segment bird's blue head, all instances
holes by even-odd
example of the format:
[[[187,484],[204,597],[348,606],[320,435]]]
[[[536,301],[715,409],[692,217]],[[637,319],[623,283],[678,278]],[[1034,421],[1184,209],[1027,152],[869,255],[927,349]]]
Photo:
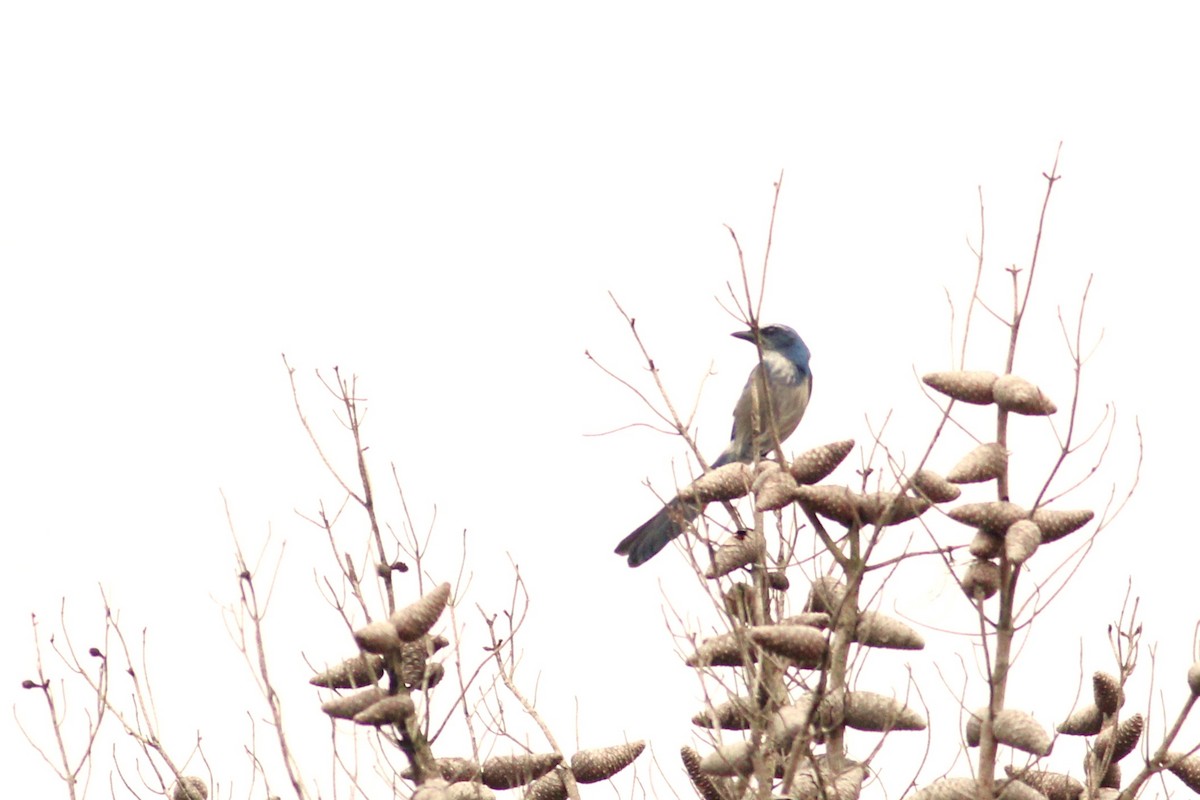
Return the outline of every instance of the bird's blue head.
[[[792,328],[786,325],[778,324],[771,324],[758,329],[758,340],[761,344],[763,351],[776,352],[784,356],[799,366],[805,371],[809,369],[810,351],[798,333]],[[754,330],[734,332],[732,336],[752,343],[756,341]]]

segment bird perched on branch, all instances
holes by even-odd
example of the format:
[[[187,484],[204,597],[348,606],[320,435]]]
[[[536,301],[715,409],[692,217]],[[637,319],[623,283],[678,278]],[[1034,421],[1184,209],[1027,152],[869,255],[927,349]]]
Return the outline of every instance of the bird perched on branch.
[[[762,360],[752,371],[733,412],[734,420],[730,443],[712,464],[712,468],[735,462],[749,462],[772,451],[792,434],[801,420],[810,398],[812,386],[809,349],[795,330],[785,325],[773,324],[755,331],[741,331],[731,334],[737,338],[761,344]],[[615,549],[616,554],[627,556],[630,567],[640,566],[659,552],[702,512],[702,505],[686,503],[676,498],[621,541]]]

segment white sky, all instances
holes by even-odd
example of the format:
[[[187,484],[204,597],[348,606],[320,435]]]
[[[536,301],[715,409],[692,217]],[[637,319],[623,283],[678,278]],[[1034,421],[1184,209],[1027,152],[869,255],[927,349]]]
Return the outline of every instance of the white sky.
[[[0,332],[4,361],[0,441],[5,538],[3,679],[23,720],[41,723],[34,697],[15,688],[31,671],[29,612],[52,624],[63,596],[83,648],[98,628],[97,584],[108,587],[130,632],[150,628],[151,663],[171,741],[184,748],[200,728],[235,797],[246,797],[244,702],[220,702],[241,672],[218,612],[236,590],[222,489],[244,542],[255,550],[271,528],[288,549],[272,619],[280,669],[304,680],[298,649],[317,659],[340,656],[337,622],[313,589],[312,568],[329,569],[326,547],[295,514],[339,498],[297,425],[280,352],[302,373],[310,414],[328,419],[311,370],[355,372],[371,407],[367,432],[386,519],[402,523],[386,464],[394,461],[419,527],[436,520],[441,568],[450,579],[462,529],[469,531],[476,582],[462,612],[503,607],[512,555],[534,595],[524,666],[568,743],[578,721],[585,747],[650,737],[671,773],[697,704],[694,681],[678,663],[660,615],[664,592],[686,606],[699,597],[676,549],[631,573],[610,548],[655,508],[642,479],[666,486],[685,448],[644,431],[585,437],[649,418],[629,393],[586,361],[584,349],[649,391],[638,356],[607,292],[635,316],[674,395],[686,407],[711,363],[697,424],[705,451],[718,453],[752,356],[715,300],[738,273],[725,222],[737,229],[751,264],[760,264],[774,178],[785,169],[764,317],[796,326],[814,351],[815,399],[790,449],[868,435],[867,423],[895,409],[891,443],[916,457],[931,428],[913,373],[948,367],[946,290],[960,303],[971,284],[981,185],[988,213],[986,290],[1003,299],[1004,265],[1027,265],[1047,170],[1064,142],[1029,326],[1016,369],[1064,400],[1071,381],[1054,314],[1058,305],[1073,313],[1090,274],[1089,337],[1105,336],[1087,371],[1084,402],[1093,421],[1111,400],[1119,418],[1109,469],[1071,500],[1095,508],[1132,472],[1135,416],[1146,438],[1142,488],[1033,640],[1063,672],[1037,713],[1049,725],[1072,700],[1082,638],[1086,671],[1109,667],[1103,627],[1118,614],[1128,574],[1144,602],[1147,641],[1161,643],[1158,690],[1179,691],[1197,616],[1191,514],[1195,379],[1190,365],[1200,176],[1195,9],[1183,4],[1124,6],[1034,4],[647,6],[329,4],[9,4],[0,11]],[[14,765],[5,785],[47,797],[60,787],[8,722],[0,730]],[[291,711],[323,747],[328,728],[302,688]],[[972,367],[999,369],[1002,353],[983,324]],[[946,470],[961,451],[946,449],[933,464]],[[945,705],[948,690],[935,681],[926,696]]]

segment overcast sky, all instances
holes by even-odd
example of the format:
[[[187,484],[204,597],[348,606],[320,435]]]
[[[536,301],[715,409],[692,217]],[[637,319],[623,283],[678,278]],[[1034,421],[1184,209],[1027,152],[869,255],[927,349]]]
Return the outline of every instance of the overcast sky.
[[[1101,343],[1085,372],[1084,415],[1094,423],[1114,403],[1117,422],[1108,465],[1070,504],[1099,509],[1134,473],[1137,419],[1146,441],[1141,488],[1029,646],[1050,648],[1069,694],[1037,710],[1047,725],[1073,697],[1083,641],[1084,672],[1109,667],[1103,627],[1118,614],[1128,575],[1144,601],[1147,641],[1160,642],[1158,690],[1179,691],[1199,610],[1194,584],[1194,314],[1199,171],[1197,12],[1183,3],[1130,6],[1018,4],[634,5],[155,3],[9,4],[0,11],[0,327],[4,359],[0,439],[4,541],[3,681],[20,716],[47,741],[35,697],[16,688],[33,671],[29,612],[53,626],[63,596],[82,647],[99,631],[98,585],[107,588],[131,634],[147,629],[168,740],[185,749],[200,728],[235,797],[247,797],[245,702],[217,702],[246,674],[222,628],[220,610],[237,592],[223,494],[248,550],[287,542],[272,640],[300,730],[311,723],[318,753],[328,738],[297,651],[319,660],[341,656],[340,623],[316,593],[312,572],[331,570],[326,544],[297,514],[340,499],[297,422],[281,352],[299,372],[303,401],[344,461],[348,451],[312,371],[354,373],[370,408],[366,433],[386,520],[403,524],[388,465],[394,463],[418,528],[434,525],[438,578],[452,579],[464,529],[476,579],[461,611],[478,628],[476,606],[501,609],[516,561],[534,598],[524,666],[567,741],[592,746],[649,737],[672,774],[698,696],[664,629],[664,595],[699,617],[698,594],[678,549],[631,573],[610,549],[656,508],[643,480],[667,487],[687,448],[644,428],[591,436],[653,419],[630,392],[589,363],[584,350],[645,392],[654,389],[609,292],[635,317],[669,390],[689,409],[708,370],[696,422],[701,447],[716,455],[753,355],[719,302],[740,279],[726,223],[737,231],[752,267],[760,266],[775,180],[784,173],[763,316],[797,327],[813,351],[814,400],[789,450],[869,434],[892,411],[891,444],[915,459],[930,436],[932,415],[913,375],[950,366],[948,294],[961,309],[974,277],[981,188],[987,215],[985,292],[1005,307],[1008,265],[1028,266],[1048,170],[1063,143],[1028,326],[1015,369],[1066,401],[1072,381],[1056,314],[1073,319],[1090,277],[1084,339]],[[48,797],[61,787],[8,723],[3,726],[9,788]],[[1002,370],[996,324],[981,316],[971,367]],[[904,590],[951,606],[962,601],[936,582]],[[962,452],[949,447],[932,461],[944,471]],[[945,704],[949,691],[934,679],[926,699]],[[988,436],[989,417],[976,414],[974,434]]]

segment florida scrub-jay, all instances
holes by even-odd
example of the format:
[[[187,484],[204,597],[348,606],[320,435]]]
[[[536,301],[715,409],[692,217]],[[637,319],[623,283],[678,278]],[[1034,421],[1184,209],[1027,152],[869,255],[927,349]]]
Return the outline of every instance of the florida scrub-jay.
[[[775,324],[759,329],[758,336],[762,351],[762,360],[751,372],[733,413],[734,420],[730,443],[712,464],[713,468],[734,462],[749,462],[772,451],[776,444],[776,432],[780,444],[792,434],[801,420],[810,398],[812,386],[809,350],[796,331],[785,325]],[[676,498],[621,541],[614,552],[627,556],[630,567],[640,566],[659,552],[702,512],[702,505],[685,503]],[[731,335],[752,343],[756,341],[754,331],[740,331]]]

